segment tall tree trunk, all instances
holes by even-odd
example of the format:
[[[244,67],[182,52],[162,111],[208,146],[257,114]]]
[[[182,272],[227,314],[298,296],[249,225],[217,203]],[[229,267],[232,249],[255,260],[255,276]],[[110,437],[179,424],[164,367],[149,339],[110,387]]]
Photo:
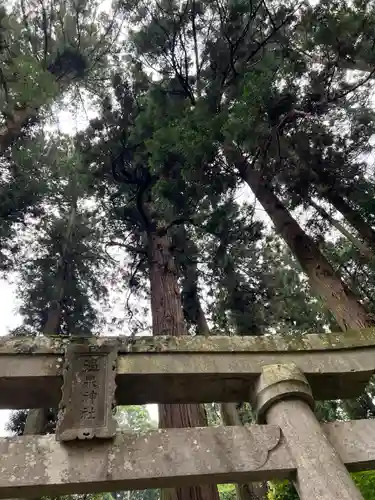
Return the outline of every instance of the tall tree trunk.
[[[184,319],[176,268],[173,256],[170,249],[170,240],[167,234],[162,235],[156,231],[148,233],[148,257],[151,293],[151,302],[153,335],[168,335],[175,336],[187,334]],[[202,405],[192,404],[161,404],[159,408],[159,424],[161,428],[203,427],[207,425],[207,419]],[[219,500],[217,488],[213,485],[205,485],[163,490],[162,495],[164,500]]]
[[[337,229],[341,234],[349,240],[352,244],[360,253],[364,258],[370,262],[374,261],[375,257],[374,253],[370,249],[367,244],[362,241],[357,237],[348,231],[342,223],[333,217],[323,208],[310,199],[308,202],[325,220],[329,221],[331,225]]]
[[[182,286],[182,293],[181,295],[184,314],[185,319],[189,325],[195,325],[199,334],[204,335],[210,335],[209,327],[199,299],[199,284],[198,286],[199,274],[197,265],[198,255],[198,250],[196,245],[189,236],[186,230],[185,225],[181,224],[178,229],[173,242],[179,250],[176,257],[176,264],[183,279]],[[182,260],[179,260],[179,255],[182,255]]]
[[[345,188],[342,183],[336,181],[332,187],[332,177],[328,169],[321,166],[313,162],[309,163],[293,152],[286,145],[284,146],[291,156],[297,161],[304,164],[306,169],[312,174],[312,182],[320,188],[321,194],[330,205],[332,205],[357,232],[370,250],[373,258],[375,254],[375,232],[370,225],[362,216],[358,210],[352,207],[348,201],[344,198]],[[321,211],[324,209],[318,209]]]
[[[324,196],[329,203],[339,212],[341,213],[348,223],[354,227],[367,245],[372,251],[375,256],[375,232],[370,225],[366,222],[358,211],[350,206],[350,204],[339,194],[332,189],[326,189],[324,192]]]
[[[342,400],[342,406],[344,410],[347,414],[349,418],[354,420],[374,418],[375,416],[375,406],[373,398],[373,395],[370,390],[369,392],[365,392],[355,399],[353,400]]]
[[[210,336],[210,329],[204,312],[201,303],[198,290],[198,270],[195,258],[189,259],[188,263],[183,262],[182,266],[184,279],[184,289],[185,293],[183,296],[186,302],[183,305],[186,311],[192,316],[188,318],[190,323],[195,323],[199,335]],[[266,500],[267,496],[267,483],[250,483],[248,484],[236,484],[236,495],[238,500]],[[241,426],[243,425],[235,403],[220,403],[220,411],[223,424],[229,426]],[[196,251],[195,244],[189,240],[185,227],[181,225],[181,235],[185,245],[194,246]],[[180,251],[184,250],[181,247]]]
[[[303,230],[275,194],[265,178],[257,171],[251,165],[234,147],[226,146],[225,153],[228,161],[233,163],[237,169],[241,178],[247,183],[273,222],[277,231],[287,244],[308,277],[313,290],[324,299],[327,307],[331,312],[342,330],[364,328],[374,324],[373,319],[359,301],[353,292],[346,286],[335,272],[314,241]]]
[[[66,278],[67,252],[71,243],[76,219],[77,205],[77,196],[74,194],[69,215],[61,252],[57,267],[57,282],[55,292],[55,296],[51,303],[47,316],[47,319],[43,329],[43,335],[54,335],[58,334],[61,317],[61,306],[64,293]],[[31,409],[28,413],[26,420],[23,435],[33,435],[44,434],[47,427],[49,410],[45,408],[41,409]]]

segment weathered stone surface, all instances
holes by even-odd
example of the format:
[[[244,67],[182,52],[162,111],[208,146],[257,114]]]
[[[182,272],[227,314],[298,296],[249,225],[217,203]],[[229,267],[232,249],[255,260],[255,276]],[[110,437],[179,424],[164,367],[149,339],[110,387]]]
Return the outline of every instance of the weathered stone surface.
[[[304,374],[300,370],[293,362],[288,364],[281,364],[267,365],[262,368],[261,374],[252,393],[252,400],[253,408],[256,410],[258,423],[264,423],[267,410],[278,401],[286,398],[297,398],[306,401],[313,409],[314,403],[311,389]]]
[[[135,343],[129,343],[128,337],[96,337],[86,341],[93,345],[102,345],[109,343],[117,342],[119,352],[233,352],[268,352],[337,350],[342,349],[375,346],[375,328],[368,328],[358,331],[350,331],[335,333],[296,335],[232,336],[193,337],[189,336],[167,337],[162,336],[156,337],[142,337],[135,339]],[[0,340],[0,354],[64,354],[65,348],[70,342],[68,338],[54,337],[22,337],[2,336]]]
[[[148,488],[181,486],[193,484],[253,481],[294,477],[296,465],[288,450],[284,436],[280,438],[280,428],[272,425],[254,427],[228,427],[160,430],[139,434],[118,434],[114,441],[77,441],[64,444],[56,442],[53,436],[28,436],[13,438],[0,438],[0,498],[54,496],[72,493],[84,493]],[[360,420],[358,421],[328,423],[323,426],[324,432],[350,471],[375,469],[375,420]],[[320,452],[312,458],[319,459]]]
[[[254,399],[256,403],[256,410],[262,421],[279,426],[293,458],[296,464],[297,472],[292,479],[295,485],[300,499],[305,500],[317,499],[322,500],[364,500],[353,481],[338,452],[328,440],[312,409],[314,403],[309,385],[304,375],[294,363],[282,365],[272,365],[264,366],[259,380],[254,389]]]
[[[244,401],[248,399],[248,387],[257,380],[263,365],[295,362],[305,374],[316,399],[328,399],[353,397],[359,394],[375,370],[375,341],[374,328],[354,333],[295,336],[241,337],[214,337],[140,338],[130,345],[127,338],[102,338],[88,339],[87,343],[94,346],[117,345],[118,351],[124,353],[118,358],[117,383],[117,399],[119,404],[140,404],[150,402],[170,403],[179,402]],[[65,350],[70,341],[66,339],[46,337],[30,338],[0,337],[0,408],[56,407],[61,398],[62,370]]]
[[[364,470],[375,470],[375,420],[353,420],[355,421],[335,422],[323,425],[324,432],[350,471],[354,472]]]
[[[114,441],[77,441],[66,444],[57,443],[52,436],[29,436],[0,439],[0,498],[7,498],[17,495],[24,497],[60,495],[77,492],[83,493],[159,487],[175,487],[206,483],[239,482],[243,480],[263,480],[271,477],[280,478],[288,477],[295,468],[286,446],[280,440],[280,429],[273,426],[251,426],[245,427],[174,429],[153,431],[142,434],[118,434]]]
[[[361,347],[354,349],[348,349],[307,352],[302,351],[270,352],[188,352],[138,352],[119,355],[116,381],[118,386],[116,396],[118,404],[128,404],[229,401],[247,401],[249,397],[249,386],[256,382],[264,365],[294,362],[304,373],[312,389],[315,399],[329,399],[353,397],[361,393],[375,369],[375,347]],[[50,353],[43,354],[21,355],[14,352],[10,354],[0,354],[0,408],[57,407],[61,398],[63,355]]]
[[[363,500],[362,496],[352,479],[345,465],[346,458],[344,454],[346,450],[343,446],[341,457],[328,440],[316,417],[310,407],[305,401],[296,399],[286,399],[275,402],[268,410],[266,416],[268,423],[280,426],[285,440],[296,464],[297,474],[292,478],[297,490],[300,500]]]
[[[117,347],[116,343],[102,345],[84,344],[73,344],[68,345],[65,357],[64,374],[64,382],[62,390],[62,398],[59,408],[59,417],[56,430],[56,440],[67,441],[77,439],[108,438],[113,437],[116,432],[116,422],[113,416],[113,409],[115,405],[115,391],[116,387],[115,378],[117,367]]]

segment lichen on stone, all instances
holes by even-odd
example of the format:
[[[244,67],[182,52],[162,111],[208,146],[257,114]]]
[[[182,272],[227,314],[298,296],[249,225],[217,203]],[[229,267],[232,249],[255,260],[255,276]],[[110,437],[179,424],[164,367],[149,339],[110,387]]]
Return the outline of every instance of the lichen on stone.
[[[217,335],[209,337],[197,336],[177,336],[170,337],[166,336],[146,337],[136,338],[129,348],[129,337],[94,337],[84,340],[85,344],[89,344],[93,347],[111,343],[117,344],[120,353],[164,353],[173,352],[177,353],[210,352],[215,353],[266,352],[335,350],[339,349],[375,346],[375,327],[356,331],[352,330],[340,333],[303,334],[297,334],[253,336],[237,336]],[[22,355],[47,354],[64,355],[67,346],[72,342],[82,342],[82,339],[56,336],[18,337],[8,337],[0,338],[0,355],[17,354]]]

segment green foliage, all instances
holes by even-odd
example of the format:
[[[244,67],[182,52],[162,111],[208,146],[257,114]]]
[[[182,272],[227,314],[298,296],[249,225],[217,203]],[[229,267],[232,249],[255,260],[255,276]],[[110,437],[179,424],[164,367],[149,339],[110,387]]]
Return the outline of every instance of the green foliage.
[[[375,471],[364,471],[366,472],[361,472],[353,474],[353,479],[357,486],[360,490],[365,500],[375,500]]]
[[[272,315],[270,319],[273,328],[280,334],[297,333],[313,333],[325,331],[327,327],[332,327],[333,331],[337,331],[338,327],[320,299],[315,297],[311,293],[308,281],[301,272],[300,267],[287,247],[278,237],[267,237],[264,245],[262,258],[264,259],[263,268],[267,270],[263,276],[271,292],[269,299],[269,311]]]
[[[317,401],[315,407],[315,413],[317,417],[320,422],[330,422],[336,420],[341,420],[343,417],[343,411],[340,405],[340,401]]]
[[[116,416],[119,427],[121,431],[132,431],[140,433],[149,431],[157,428],[157,423],[152,420],[146,406],[132,405],[119,407],[118,406]],[[126,492],[117,492],[111,496],[116,500],[160,500],[160,494],[159,490],[150,489],[145,490]]]
[[[358,250],[345,238],[339,237],[333,243],[329,242],[325,243],[324,250],[326,254],[335,267],[340,269],[342,275],[345,280],[358,295],[362,297],[363,302],[371,313],[375,314],[374,302],[375,296],[375,289],[374,285],[375,273],[375,260],[369,261],[362,256]]]
[[[41,497],[41,500],[59,500],[57,499],[66,500],[111,500],[111,498],[109,494],[105,493],[101,493],[99,494],[81,494],[65,495],[57,497]]]
[[[120,430],[130,430],[138,432],[146,431],[151,430],[157,428],[157,423],[152,420],[148,411],[146,407],[137,405],[128,405],[130,406],[118,407],[117,410],[116,416]]]
[[[287,481],[277,482],[272,481],[269,485],[268,500],[298,500],[299,498],[297,493],[291,482]]]
[[[93,303],[93,299],[99,300],[106,291],[99,278],[100,274],[103,270],[97,236],[95,228],[87,224],[87,215],[77,215],[71,242],[64,251],[64,241],[69,213],[64,213],[62,217],[50,218],[49,223],[38,227],[39,237],[36,246],[34,243],[34,254],[25,260],[21,275],[19,294],[23,304],[21,310],[26,326],[30,327],[32,331],[37,332],[43,331],[47,322],[49,309],[54,306],[54,302],[58,299],[60,306],[60,318],[58,331],[45,333],[78,334],[84,334],[94,330],[97,318],[97,314]]]
[[[130,491],[116,492],[115,495],[115,500],[160,500],[160,494],[159,490],[141,490],[137,491]],[[114,495],[112,495],[113,499]]]
[[[148,490],[131,491],[121,492],[117,492],[111,495],[116,500],[160,500],[160,494],[159,490],[148,489]]]
[[[87,335],[94,332],[101,318],[96,303],[106,296],[107,290],[103,280],[110,270],[110,259],[104,252],[103,229],[101,217],[96,216],[94,211],[83,208],[90,192],[87,182],[88,178],[82,169],[78,156],[72,152],[69,140],[61,138],[54,143],[44,143],[44,148],[47,152],[44,161],[49,164],[44,181],[44,192],[37,193],[43,202],[40,212],[28,227],[28,231],[22,237],[22,251],[16,259],[22,261],[22,268],[19,273],[18,286],[18,295],[22,302],[20,310],[24,320],[24,327],[31,333]],[[33,188],[32,180],[25,187],[29,190]],[[39,206],[34,202],[33,210]]]
[[[43,203],[48,197],[48,186],[54,175],[51,165],[53,161],[50,146],[40,134],[34,138],[33,144],[29,145],[22,141],[19,142],[18,147],[13,149],[11,158],[0,158],[1,171],[0,182],[0,267],[7,270],[16,264],[20,248],[19,233],[27,227],[29,222],[43,213]]]
[[[223,134],[241,144],[245,144],[249,150],[259,145],[259,141],[267,131],[268,125],[267,111],[269,106],[270,96],[273,92],[276,79],[277,68],[279,63],[276,59],[274,55],[267,54],[263,59],[261,65],[257,65],[250,71],[244,74],[233,97],[233,103],[231,110],[223,127]]]
[[[375,500],[375,471],[367,471],[352,474],[353,479],[363,496],[364,500]],[[268,494],[268,500],[298,500],[298,495],[291,482],[287,481],[281,482],[272,482]]]
[[[374,395],[375,391],[374,384],[374,380],[371,380],[367,386],[365,391],[361,395],[356,398],[342,401],[342,407],[344,412],[344,416],[348,419],[360,419],[375,418],[375,412]]]
[[[221,484],[223,485],[218,485],[218,489],[220,498],[220,500],[236,500],[237,496],[236,495],[236,490],[234,485],[232,484]]]
[[[77,94],[73,108],[82,103],[82,92],[91,94],[91,104],[94,105],[94,97],[100,94],[102,86],[109,73],[109,60],[113,61],[116,43],[122,24],[122,18],[118,9],[107,14],[100,10],[100,2],[93,0],[82,2],[53,0],[47,4],[37,1],[26,2],[19,0],[10,4],[8,8],[0,7],[0,103],[1,151],[8,151],[9,146],[31,125],[44,115],[58,99],[70,92]]]
[[[223,198],[207,220],[204,230],[207,234],[203,233],[201,245],[205,252],[207,269],[206,283],[210,286],[210,294],[212,302],[209,309],[216,328],[221,331],[229,331],[244,335],[258,334],[267,328],[270,317],[268,313],[268,299],[271,292],[264,279],[265,269],[256,257],[257,251],[261,244],[262,227],[259,221],[254,220],[254,213],[253,208],[244,204],[240,207],[230,195],[227,199]]]
[[[209,426],[218,426],[222,424],[222,421],[220,413],[220,408],[218,403],[208,403],[204,405],[204,406],[207,418],[207,421]]]
[[[74,138],[74,145],[41,137],[31,143],[19,141],[3,160],[0,182],[0,245],[3,270],[20,261],[19,294],[25,329],[32,334],[40,333],[57,303],[59,312],[58,334],[98,332],[98,301],[107,296],[112,258],[103,250],[112,249],[121,254],[118,267],[128,290],[144,298],[150,260],[146,242],[157,230],[171,238],[170,251],[177,266],[186,322],[197,333],[198,315],[206,313],[209,327],[215,332],[246,335],[304,333],[339,329],[322,300],[312,295],[309,284],[293,255],[266,224],[260,224],[258,207],[242,188],[243,176],[223,155],[225,144],[236,144],[254,169],[289,209],[303,209],[303,217],[297,214],[326,257],[367,307],[375,314],[374,263],[365,263],[355,248],[342,237],[323,242],[333,226],[319,214],[306,211],[312,199],[333,212],[332,193],[339,195],[368,226],[374,223],[374,185],[365,160],[372,151],[371,139],[375,131],[374,111],[369,104],[373,81],[348,81],[343,64],[374,63],[373,31],[375,12],[373,3],[336,1],[296,7],[290,3],[262,2],[255,8],[246,0],[232,2],[127,0],[115,4],[110,15],[100,10],[98,1],[29,1],[26,6],[21,0],[0,13],[0,125],[8,125],[19,111],[29,107],[35,116],[48,113],[48,105],[69,89],[79,103],[83,88],[99,98],[100,111],[88,128]],[[372,385],[355,401],[331,401],[316,406],[319,420],[375,417]],[[142,433],[155,427],[145,407],[133,406],[119,409],[119,427]],[[270,491],[272,500],[295,499],[295,491],[285,482]],[[156,491],[112,494],[116,499],[158,499]],[[368,493],[372,487],[372,473],[353,476]],[[221,498],[231,500],[236,495],[233,485],[219,486]],[[10,428],[20,434],[26,413],[19,413]],[[248,404],[240,407],[243,422],[253,419]],[[209,406],[210,423],[218,423],[217,406]],[[20,237],[20,231],[26,223],[30,233]],[[38,133],[37,122],[29,135]],[[125,17],[127,30],[120,32]],[[129,311],[128,299],[121,302]],[[73,231],[67,231],[73,217]]]

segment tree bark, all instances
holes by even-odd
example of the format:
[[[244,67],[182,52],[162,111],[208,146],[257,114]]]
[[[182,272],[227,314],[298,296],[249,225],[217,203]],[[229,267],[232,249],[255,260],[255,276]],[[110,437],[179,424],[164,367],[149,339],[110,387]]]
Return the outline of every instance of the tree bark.
[[[48,422],[48,409],[33,409],[29,410],[26,420],[23,435],[41,435],[45,434],[45,430]]]
[[[201,303],[198,290],[198,273],[196,261],[192,259],[187,263],[183,263],[182,267],[184,278],[184,288],[188,291],[184,299],[194,305],[182,303],[185,309],[189,311],[193,308],[193,313],[191,318],[189,318],[191,322],[196,324],[197,332],[200,336],[210,336],[210,329],[204,312]],[[235,484],[237,500],[266,500],[267,496],[267,483],[247,483],[243,484]],[[241,426],[243,425],[235,403],[220,403],[220,411],[223,424],[230,426]],[[181,229],[184,244],[191,243],[188,239],[185,228],[183,226]],[[184,251],[181,247],[179,251]]]
[[[375,257],[374,253],[371,250],[368,245],[347,230],[344,225],[333,217],[321,207],[314,202],[311,198],[308,202],[323,218],[329,221],[331,225],[337,229],[340,233],[350,241],[355,248],[357,248],[360,253],[364,258],[370,262],[374,261]]]
[[[305,168],[312,174],[312,182],[320,188],[322,197],[340,213],[346,220],[359,234],[372,254],[371,260],[375,254],[375,232],[367,221],[365,220],[357,209],[353,208],[343,195],[345,188],[342,183],[338,182],[336,178],[333,184],[332,174],[329,173],[329,168],[312,162],[306,162],[297,155],[290,153],[296,160],[305,164]],[[319,212],[324,209],[319,208]],[[336,220],[335,224],[339,224]]]
[[[198,253],[197,247],[188,234],[185,225],[181,224],[178,229],[179,233],[175,243],[178,248],[178,254],[183,256],[180,262],[177,256],[176,263],[180,274],[183,279],[182,286],[182,294],[181,296],[185,319],[189,325],[192,324],[196,326],[197,332],[201,335],[210,335],[210,330],[199,297],[199,274],[197,265]]]
[[[349,418],[354,420],[374,418],[375,416],[375,405],[373,401],[373,393],[365,392],[353,400],[342,400],[342,406],[344,410],[347,414]]]
[[[272,188],[259,172],[253,168],[247,160],[233,147],[226,147],[225,152],[228,161],[233,162],[241,177],[249,186],[273,222],[277,231],[287,244],[308,277],[313,290],[324,299],[327,307],[331,312],[342,330],[364,328],[375,324],[373,319],[351,290],[346,286],[335,272],[314,241],[303,230],[275,194]]]
[[[166,234],[162,235],[157,231],[148,233],[148,256],[151,297],[153,335],[167,335],[176,336],[186,334],[186,330],[176,268],[173,256],[170,249],[170,239]],[[192,404],[164,404],[159,406],[159,427],[166,428],[198,427],[207,426],[207,419],[202,405]],[[167,500],[219,500],[217,488],[213,485],[203,485],[182,488],[162,490],[162,499]]]
[[[351,207],[349,203],[339,194],[330,189],[326,189],[324,193],[326,199],[336,210],[342,214],[349,224],[354,227],[367,245],[371,249],[374,257],[375,249],[375,232],[370,225],[366,222],[358,211]]]

